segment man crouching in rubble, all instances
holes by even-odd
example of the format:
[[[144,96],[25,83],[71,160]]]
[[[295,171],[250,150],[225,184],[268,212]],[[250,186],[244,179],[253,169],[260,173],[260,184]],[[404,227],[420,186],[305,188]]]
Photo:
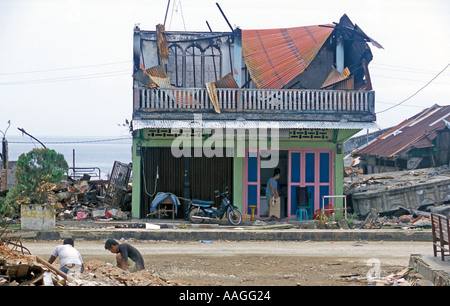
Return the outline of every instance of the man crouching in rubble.
[[[144,261],[142,256],[136,248],[132,246],[127,243],[123,243],[119,244],[118,242],[113,239],[108,239],[105,244],[105,249],[109,250],[111,253],[115,253],[116,255],[117,266],[122,269],[127,271],[134,272],[144,269]],[[130,261],[127,259],[131,259]]]
[[[74,240],[71,238],[65,238],[62,245],[58,245],[54,250],[48,261],[51,265],[55,261],[58,256],[60,257],[60,270],[66,274],[78,272],[84,272],[84,264],[82,258],[80,254],[74,247]]]

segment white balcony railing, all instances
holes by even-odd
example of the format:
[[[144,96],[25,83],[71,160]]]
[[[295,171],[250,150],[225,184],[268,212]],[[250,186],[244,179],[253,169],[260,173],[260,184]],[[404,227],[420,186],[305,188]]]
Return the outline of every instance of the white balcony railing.
[[[374,92],[362,90],[309,90],[287,89],[278,90],[264,89],[223,89],[217,89],[217,100],[219,111],[230,112],[253,112],[275,110],[298,112],[296,111],[335,112],[365,112],[374,113]],[[214,110],[214,106],[206,89],[184,88],[175,88],[165,89],[157,88],[153,89],[143,88],[137,88],[135,92],[134,111],[191,111]]]

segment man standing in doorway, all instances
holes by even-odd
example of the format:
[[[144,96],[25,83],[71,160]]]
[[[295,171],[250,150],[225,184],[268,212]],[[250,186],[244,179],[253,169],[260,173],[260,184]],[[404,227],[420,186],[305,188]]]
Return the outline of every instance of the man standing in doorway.
[[[273,177],[270,178],[267,183],[266,192],[266,198],[268,202],[269,213],[268,214],[269,218],[273,216],[280,218],[280,198],[279,194],[278,181],[280,178],[280,169],[276,168],[274,171]]]

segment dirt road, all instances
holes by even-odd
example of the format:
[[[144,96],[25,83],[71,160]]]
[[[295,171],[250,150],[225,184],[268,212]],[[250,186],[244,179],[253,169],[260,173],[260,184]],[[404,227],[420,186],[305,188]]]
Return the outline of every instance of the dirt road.
[[[282,286],[303,285],[366,285],[368,284],[349,280],[349,276],[363,278],[369,273],[379,271],[382,277],[407,267],[411,254],[428,254],[432,252],[430,243],[422,242],[311,242],[307,241],[291,242],[260,242],[252,241],[238,242],[216,241],[192,242],[152,241],[126,241],[139,249],[144,258],[146,269],[172,281],[192,285],[228,285],[232,286],[265,285],[278,285]],[[114,255],[104,249],[104,241],[76,241],[75,245],[82,255],[85,262],[92,260],[99,260],[114,263]],[[24,245],[34,254],[47,259],[59,241],[46,242],[24,241]]]

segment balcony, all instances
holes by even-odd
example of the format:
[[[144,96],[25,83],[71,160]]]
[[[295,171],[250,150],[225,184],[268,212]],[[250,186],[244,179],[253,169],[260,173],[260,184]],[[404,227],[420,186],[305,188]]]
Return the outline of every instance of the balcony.
[[[134,99],[134,118],[149,119],[163,118],[168,119],[186,119],[189,113],[202,113],[203,119],[234,119],[238,118],[268,120],[327,120],[336,121],[343,120],[363,122],[375,121],[374,103],[375,97],[375,91],[357,90],[329,90],[251,89],[217,88],[212,96],[216,103],[211,100],[211,96],[206,88],[152,88],[136,87]]]

